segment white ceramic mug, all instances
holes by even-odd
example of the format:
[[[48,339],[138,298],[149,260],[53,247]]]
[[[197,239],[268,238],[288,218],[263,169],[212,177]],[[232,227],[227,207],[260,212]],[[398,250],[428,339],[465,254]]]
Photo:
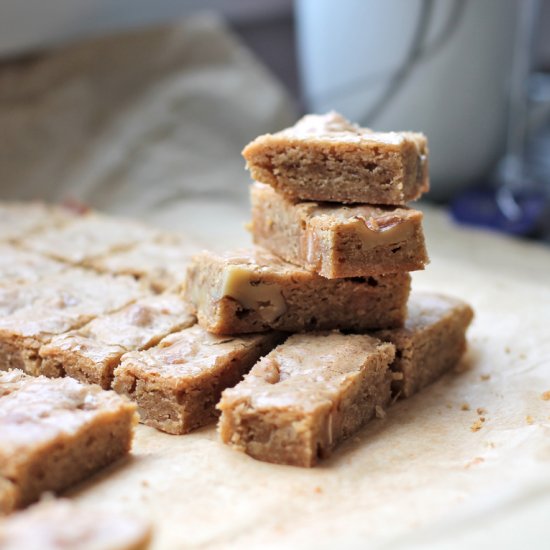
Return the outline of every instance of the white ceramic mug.
[[[382,130],[410,129],[424,132],[428,135],[431,155],[432,198],[446,198],[460,188],[487,175],[503,150],[508,92],[518,0],[459,0],[461,7],[453,0],[296,0],[299,60],[305,101],[309,110],[319,112],[335,109],[352,119]],[[406,73],[394,94],[390,90],[393,79],[404,66],[420,27],[424,52]],[[375,120],[365,120],[372,109],[386,94],[390,94]],[[421,20],[430,14],[422,29]]]

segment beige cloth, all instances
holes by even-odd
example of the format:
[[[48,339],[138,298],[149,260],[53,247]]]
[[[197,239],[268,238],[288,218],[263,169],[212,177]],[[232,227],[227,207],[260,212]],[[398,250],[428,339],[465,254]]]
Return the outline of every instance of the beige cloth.
[[[541,398],[550,387],[550,252],[543,248],[451,226],[440,211],[427,210],[425,225],[432,262],[425,272],[414,274],[414,286],[455,294],[473,303],[477,315],[470,332],[470,350],[463,364],[465,372],[451,374],[418,395],[391,408],[385,420],[375,420],[320,467],[310,470],[261,463],[221,445],[212,426],[185,436],[170,436],[139,425],[132,459],[108,470],[75,492],[78,501],[135,513],[153,520],[156,526],[153,548],[165,550],[184,548],[434,548],[547,548],[550,537],[550,402]],[[0,77],[1,179],[3,197],[47,196],[55,200],[69,193],[111,211],[129,213],[201,237],[215,249],[244,245],[250,241],[241,225],[247,220],[246,177],[238,151],[253,135],[288,124],[292,109],[280,89],[235,41],[212,19],[199,19],[169,31],[152,31],[80,47],[4,71]],[[471,429],[482,414],[486,419],[477,432]]]
[[[282,89],[214,16],[198,16],[173,27],[133,32],[75,45],[50,54],[0,66],[0,198],[42,198],[53,200],[75,197],[93,206],[112,212],[141,215],[178,202],[201,197],[210,197],[216,200],[245,200],[247,178],[240,155],[241,148],[255,136],[290,124],[294,118],[292,104]]]

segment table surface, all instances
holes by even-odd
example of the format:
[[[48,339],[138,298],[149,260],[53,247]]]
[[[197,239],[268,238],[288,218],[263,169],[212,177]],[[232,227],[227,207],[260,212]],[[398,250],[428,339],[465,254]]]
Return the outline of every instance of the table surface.
[[[397,403],[383,420],[374,420],[319,467],[311,470],[263,463],[225,447],[218,440],[214,426],[183,436],[171,436],[139,425],[132,457],[100,474],[72,493],[79,501],[112,509],[125,509],[153,521],[155,528],[154,549],[255,547],[346,548],[460,548],[490,540],[494,546],[546,548],[549,540],[550,484],[550,402],[541,397],[550,387],[550,251],[540,246],[454,226],[442,210],[426,208],[424,225],[432,264],[413,275],[413,287],[449,293],[471,302],[477,314],[469,333],[469,350],[459,368],[411,399]],[[248,215],[246,206],[218,201],[169,207],[149,215],[149,222],[182,230],[216,249],[245,245],[250,241],[243,227]],[[479,432],[470,429],[479,416],[477,409],[483,407],[486,420]]]

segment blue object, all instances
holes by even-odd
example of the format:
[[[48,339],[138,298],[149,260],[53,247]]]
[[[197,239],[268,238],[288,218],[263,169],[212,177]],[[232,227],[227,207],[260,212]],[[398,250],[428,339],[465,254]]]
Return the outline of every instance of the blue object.
[[[460,223],[487,228],[518,236],[535,236],[544,230],[544,225],[550,223],[547,200],[543,193],[535,192],[524,192],[514,193],[513,198],[518,212],[513,216],[507,216],[499,204],[497,190],[490,188],[475,188],[465,191],[451,202],[450,209],[453,219]]]

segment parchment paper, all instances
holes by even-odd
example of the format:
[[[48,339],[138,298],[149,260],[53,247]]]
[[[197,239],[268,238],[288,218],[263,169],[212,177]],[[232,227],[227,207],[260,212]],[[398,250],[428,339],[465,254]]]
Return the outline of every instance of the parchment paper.
[[[334,457],[312,470],[260,463],[219,444],[214,428],[206,428],[184,437],[169,436],[140,425],[133,458],[98,478],[77,493],[80,501],[128,509],[154,520],[156,527],[155,548],[375,548],[547,548],[550,534],[550,402],[541,397],[550,387],[550,289],[548,285],[550,253],[545,249],[451,226],[440,211],[426,210],[426,229],[433,261],[425,272],[415,274],[413,287],[448,292],[469,300],[476,309],[476,318],[469,332],[470,349],[459,369],[411,399],[397,403],[383,420],[375,420],[335,453]],[[215,246],[246,244],[247,237],[240,227],[246,213],[224,220],[231,233],[243,235],[237,243],[220,233]],[[478,431],[473,431],[482,415],[485,419]]]
[[[311,470],[259,463],[220,444],[213,426],[185,436],[170,436],[139,425],[132,458],[96,477],[72,493],[78,501],[131,511],[155,523],[154,549],[205,548],[549,548],[550,532],[550,404],[541,397],[550,387],[550,253],[547,249],[452,226],[443,212],[426,208],[425,228],[432,262],[426,271],[414,274],[414,287],[452,293],[471,302],[477,313],[469,334],[470,349],[459,369],[416,396],[393,406],[384,420],[376,420],[338,450],[331,459]],[[208,18],[195,20],[171,30],[138,33],[129,41],[115,41],[58,52],[47,58],[4,70],[0,79],[0,127],[11,131],[1,133],[1,181],[3,197],[43,196],[58,199],[70,194],[113,212],[128,213],[162,226],[199,236],[214,248],[235,247],[250,242],[241,225],[247,220],[246,177],[238,150],[253,135],[285,126],[294,115],[284,93],[219,24]]]

